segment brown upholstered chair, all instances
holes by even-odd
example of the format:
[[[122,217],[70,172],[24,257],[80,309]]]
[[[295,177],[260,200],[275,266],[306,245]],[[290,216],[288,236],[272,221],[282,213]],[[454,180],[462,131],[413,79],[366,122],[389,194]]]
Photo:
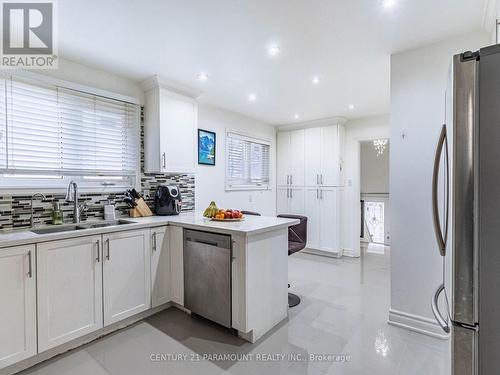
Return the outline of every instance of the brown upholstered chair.
[[[301,221],[299,224],[289,227],[288,240],[288,255],[291,255],[297,252],[302,250],[306,247],[307,241],[307,217],[299,215],[292,215],[282,214],[276,216],[283,218],[297,219]],[[289,307],[294,307],[300,303],[300,297],[292,293],[288,293],[288,301]]]

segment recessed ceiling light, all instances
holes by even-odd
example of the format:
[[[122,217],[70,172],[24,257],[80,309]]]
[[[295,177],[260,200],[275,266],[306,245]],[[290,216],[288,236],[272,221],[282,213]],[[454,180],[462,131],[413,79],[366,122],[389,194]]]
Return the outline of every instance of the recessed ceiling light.
[[[208,74],[201,72],[197,74],[197,76],[198,80],[202,81],[206,81],[208,78],[209,77]]]
[[[271,56],[277,56],[280,52],[280,48],[276,45],[270,45],[268,49],[268,54]]]
[[[383,0],[383,7],[386,9],[392,8],[396,3],[396,0]]]
[[[248,95],[248,100],[251,102],[255,102],[257,99],[257,95],[254,93],[252,93]]]
[[[294,114],[294,119],[299,119],[300,115],[299,117],[299,114]]]
[[[351,104],[348,106],[349,110],[352,110],[356,107],[352,104]]]
[[[318,76],[314,76],[312,79],[312,83],[316,85],[319,84],[320,80]]]

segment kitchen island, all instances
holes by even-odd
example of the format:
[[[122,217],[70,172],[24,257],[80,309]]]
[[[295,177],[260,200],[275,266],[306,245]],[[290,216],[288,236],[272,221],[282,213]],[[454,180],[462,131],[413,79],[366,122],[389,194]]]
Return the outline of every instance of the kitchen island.
[[[13,373],[126,326],[166,308],[175,307],[190,313],[184,305],[184,229],[230,236],[231,247],[230,274],[231,279],[230,288],[231,300],[230,327],[236,330],[239,336],[253,343],[287,317],[288,303],[287,293],[288,275],[288,227],[297,224],[298,220],[273,217],[248,216],[242,222],[214,222],[193,213],[185,213],[177,216],[157,216],[142,218],[127,218],[109,225],[104,222],[83,222],[78,227],[74,224],[37,227],[35,233],[27,229],[0,232],[0,269],[9,270],[1,275],[0,296],[4,302],[4,320],[0,322],[0,329],[7,334],[2,336],[0,346],[7,348],[13,343],[7,354],[14,353],[0,360],[0,373]]]

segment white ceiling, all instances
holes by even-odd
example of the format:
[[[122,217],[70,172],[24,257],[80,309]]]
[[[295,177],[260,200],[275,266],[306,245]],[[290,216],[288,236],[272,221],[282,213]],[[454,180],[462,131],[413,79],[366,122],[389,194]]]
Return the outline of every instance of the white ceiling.
[[[106,70],[140,81],[155,74],[204,91],[200,100],[275,124],[295,122],[294,114],[298,112],[301,121],[336,116],[354,118],[389,112],[390,54],[422,45],[454,35],[464,34],[483,27],[487,0],[397,0],[393,8],[385,9],[381,0],[143,0],[59,0],[59,52],[62,57]],[[279,56],[269,57],[267,47],[276,43],[280,49]],[[210,76],[206,82],[199,82],[196,76],[201,70]],[[251,104],[248,100],[249,93],[257,94],[257,100]],[[319,85],[313,85],[311,81],[316,74],[320,79]],[[355,110],[347,109],[350,104],[354,104]]]

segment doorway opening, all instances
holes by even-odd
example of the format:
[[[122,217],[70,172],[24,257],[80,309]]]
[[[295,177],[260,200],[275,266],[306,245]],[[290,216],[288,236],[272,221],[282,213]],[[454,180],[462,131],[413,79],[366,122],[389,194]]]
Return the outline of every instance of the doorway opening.
[[[368,253],[388,254],[390,245],[389,188],[389,151],[390,145],[388,139],[375,139],[377,140],[364,141],[360,141],[360,190],[361,212],[361,231],[360,236],[361,246],[361,255]]]

